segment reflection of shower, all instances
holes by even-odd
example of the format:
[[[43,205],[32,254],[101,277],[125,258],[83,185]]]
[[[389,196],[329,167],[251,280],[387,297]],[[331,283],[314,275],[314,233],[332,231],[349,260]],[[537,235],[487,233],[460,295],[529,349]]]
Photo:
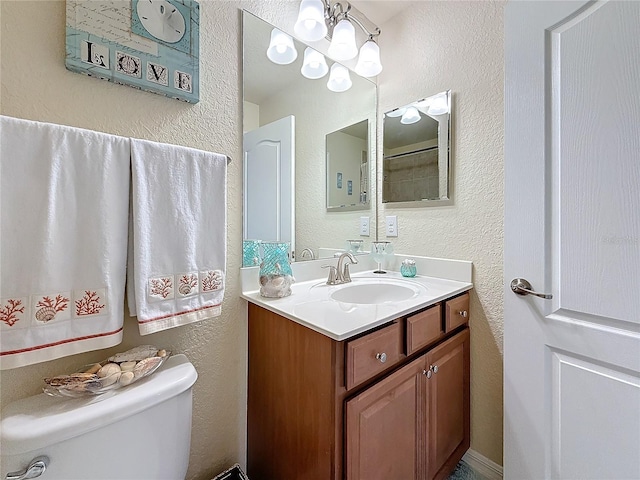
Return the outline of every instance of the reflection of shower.
[[[360,203],[367,203],[368,178],[368,166],[367,151],[362,151],[362,158],[360,170]]]

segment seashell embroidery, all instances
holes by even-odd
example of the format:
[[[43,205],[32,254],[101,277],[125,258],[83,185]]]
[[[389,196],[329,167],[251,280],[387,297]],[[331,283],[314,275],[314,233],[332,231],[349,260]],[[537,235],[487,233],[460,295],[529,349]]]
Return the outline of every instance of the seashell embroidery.
[[[181,295],[186,296],[192,293],[196,293],[198,283],[198,279],[197,275],[193,274],[186,274],[179,277],[179,284],[178,290]]]
[[[51,320],[55,317],[56,311],[53,307],[44,307],[36,311],[35,315],[36,319],[40,321],[47,322]]]
[[[53,299],[49,296],[45,296],[36,304],[36,308],[40,307],[35,313],[35,318],[41,322],[48,322],[54,319],[57,313],[66,310],[68,306],[69,299],[61,295],[57,295]]]

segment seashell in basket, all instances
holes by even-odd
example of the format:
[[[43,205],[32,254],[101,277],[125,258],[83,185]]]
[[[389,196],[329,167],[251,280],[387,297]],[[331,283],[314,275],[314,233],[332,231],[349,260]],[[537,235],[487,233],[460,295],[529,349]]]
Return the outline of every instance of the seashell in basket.
[[[136,379],[144,376],[152,371],[156,368],[162,363],[163,359],[162,357],[149,357],[138,362],[133,370],[134,375]]]
[[[74,373],[74,374],[45,378],[44,382],[52,386],[67,386],[67,385],[80,383],[88,381],[97,381],[99,377],[95,374],[89,373]]]
[[[36,311],[35,316],[37,320],[43,322],[47,322],[51,320],[55,317],[56,313],[56,310],[52,307],[47,307],[49,306],[41,308],[40,309]]]
[[[108,361],[117,363],[133,361],[137,362],[156,355],[159,349],[151,345],[143,345],[134,348],[125,352],[119,353],[113,356],[109,357]]]

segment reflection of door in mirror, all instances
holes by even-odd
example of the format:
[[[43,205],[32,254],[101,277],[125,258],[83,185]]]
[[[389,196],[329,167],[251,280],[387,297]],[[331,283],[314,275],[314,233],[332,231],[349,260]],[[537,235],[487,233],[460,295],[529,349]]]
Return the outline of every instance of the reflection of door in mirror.
[[[291,251],[295,251],[294,213],[294,170],[295,149],[294,140],[295,124],[293,115],[281,119],[245,133],[243,139],[243,170],[244,174],[243,187],[245,193],[243,209],[243,240],[252,239],[271,242],[271,241],[290,242]]]
[[[384,154],[383,171],[383,202],[406,202],[421,201],[423,205],[434,204],[442,204],[450,199],[449,188],[451,99],[450,90],[412,103],[385,113],[384,120],[383,150]]]
[[[368,192],[369,180],[368,143],[368,120],[363,120],[326,136],[327,176],[327,210],[343,210],[347,207],[367,209],[369,200]]]

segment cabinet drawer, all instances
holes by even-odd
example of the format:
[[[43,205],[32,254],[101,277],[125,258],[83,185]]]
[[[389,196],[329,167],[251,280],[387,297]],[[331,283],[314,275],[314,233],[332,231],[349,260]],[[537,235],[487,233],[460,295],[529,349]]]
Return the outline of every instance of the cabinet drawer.
[[[456,328],[461,325],[468,323],[469,319],[469,294],[466,293],[462,295],[446,302],[446,331],[448,332]]]
[[[397,363],[402,355],[402,330],[400,322],[396,322],[388,326],[365,336],[347,343],[346,352],[346,388],[349,389],[363,382]]]
[[[408,317],[407,322],[406,334],[407,356],[417,351],[421,348],[431,343],[439,338],[443,335],[441,317],[441,307],[439,304],[419,313]]]

